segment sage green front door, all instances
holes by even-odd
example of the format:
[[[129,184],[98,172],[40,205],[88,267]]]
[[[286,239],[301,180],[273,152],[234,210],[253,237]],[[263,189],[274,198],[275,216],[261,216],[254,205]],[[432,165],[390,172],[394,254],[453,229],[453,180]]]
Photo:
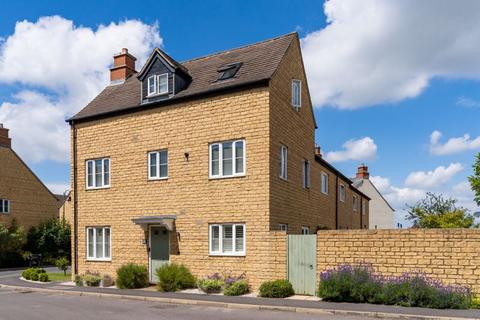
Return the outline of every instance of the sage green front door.
[[[288,280],[291,282],[296,294],[311,295],[315,295],[316,287],[316,235],[288,235]]]
[[[166,228],[158,226],[151,226],[150,229],[150,282],[159,282],[155,272],[157,268],[169,262],[169,232]]]

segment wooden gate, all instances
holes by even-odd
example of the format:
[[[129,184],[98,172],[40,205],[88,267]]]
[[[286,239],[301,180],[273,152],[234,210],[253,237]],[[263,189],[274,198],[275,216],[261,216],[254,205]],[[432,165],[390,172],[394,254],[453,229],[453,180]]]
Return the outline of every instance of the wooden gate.
[[[316,235],[288,235],[288,264],[287,268],[288,272],[288,279],[292,284],[296,294],[315,295],[316,289],[316,241]]]

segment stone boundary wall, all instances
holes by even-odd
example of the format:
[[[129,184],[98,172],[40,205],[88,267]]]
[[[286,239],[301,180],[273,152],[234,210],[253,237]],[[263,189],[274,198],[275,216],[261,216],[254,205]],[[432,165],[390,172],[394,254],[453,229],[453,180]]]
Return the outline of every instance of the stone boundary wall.
[[[399,275],[405,272],[418,270],[449,284],[468,285],[475,293],[480,294],[480,230],[476,229],[401,229],[397,230],[350,230],[318,231],[317,236],[317,268],[318,274],[328,268],[336,267],[340,264],[350,263],[370,263],[376,271],[386,275]]]

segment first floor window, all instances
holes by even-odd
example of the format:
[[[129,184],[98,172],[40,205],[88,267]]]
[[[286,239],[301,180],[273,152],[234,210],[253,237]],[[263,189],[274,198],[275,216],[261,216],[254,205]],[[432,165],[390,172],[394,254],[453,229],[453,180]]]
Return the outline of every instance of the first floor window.
[[[345,185],[341,184],[340,183],[339,190],[339,197],[340,201],[345,202],[345,195],[346,191],[345,189]]]
[[[158,76],[158,94],[163,94],[168,93],[168,74],[166,73]]]
[[[310,234],[309,229],[309,227],[307,226],[302,226],[302,235],[306,235]]]
[[[353,197],[352,204],[354,213],[355,212],[357,211],[358,202],[357,201],[357,197],[355,194]]]
[[[215,178],[241,176],[245,174],[245,140],[238,140],[236,141],[230,141],[218,143],[214,143],[210,145],[210,177]]]
[[[168,151],[166,150],[159,151],[149,152],[148,156],[149,166],[149,179],[162,179],[168,177]]]
[[[362,215],[366,215],[366,202],[364,199],[362,202]]]
[[[303,160],[303,187],[306,188],[310,188],[310,164],[308,160]]]
[[[328,194],[328,189],[329,185],[328,176],[326,173],[322,172],[321,175],[321,192],[325,194]]]
[[[10,211],[10,201],[6,199],[0,199],[0,213],[9,213]]]
[[[292,80],[292,98],[291,103],[294,108],[298,111],[300,109],[301,105],[301,81],[299,80]]]
[[[210,251],[209,249],[211,255],[245,255],[245,224],[211,224],[209,232],[210,234]]]
[[[286,146],[282,145],[281,144],[280,151],[280,178],[287,180],[287,166],[288,154],[288,150]]]
[[[87,227],[87,258],[93,260],[111,260],[111,236],[110,227]]]
[[[288,231],[288,224],[279,224],[279,230],[284,231]]]
[[[110,158],[101,158],[103,159],[87,160],[86,163],[86,180],[87,188],[104,188],[110,186]]]
[[[148,96],[155,94],[156,94],[157,90],[157,78],[155,75],[148,77],[147,84],[148,88],[147,93]]]

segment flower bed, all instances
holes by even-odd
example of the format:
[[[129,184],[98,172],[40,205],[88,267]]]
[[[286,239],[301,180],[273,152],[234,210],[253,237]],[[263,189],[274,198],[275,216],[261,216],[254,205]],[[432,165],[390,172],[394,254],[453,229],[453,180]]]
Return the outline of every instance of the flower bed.
[[[341,265],[336,268],[327,270],[321,273],[318,294],[325,301],[369,303],[415,307],[422,307],[444,309],[465,309],[471,307],[473,295],[468,287],[447,285],[420,272],[405,273],[399,276],[384,276],[375,272],[370,265],[362,264],[358,265]]]

